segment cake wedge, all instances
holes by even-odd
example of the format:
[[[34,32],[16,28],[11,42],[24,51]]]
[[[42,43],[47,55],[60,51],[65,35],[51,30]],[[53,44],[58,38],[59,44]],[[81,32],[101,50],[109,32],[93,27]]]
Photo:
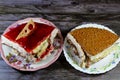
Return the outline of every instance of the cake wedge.
[[[116,46],[118,41],[120,41],[119,36],[110,29],[106,27],[99,25],[100,27],[97,27],[98,25],[90,24],[86,24],[88,25],[83,25],[82,27],[76,28],[70,31],[67,36],[65,41],[65,45],[67,45],[67,48],[70,53],[70,56],[71,54],[73,60],[82,67],[87,68],[88,68],[93,64],[98,62],[102,59],[106,57],[108,55],[113,51],[115,51],[118,47]]]
[[[18,25],[14,27],[10,27],[1,37],[2,41],[2,44],[4,44],[8,46],[9,46],[14,49],[23,56],[29,55],[32,56],[31,61],[33,57],[35,61],[39,61],[46,57],[46,56],[51,54],[51,53],[54,49],[55,48],[61,46],[59,45],[57,46],[53,44],[57,43],[54,41],[59,39],[57,38],[60,38],[58,32],[59,34],[59,30],[55,27],[51,25],[48,25],[43,23],[39,23],[31,19],[30,21],[29,19],[29,21],[25,23],[19,24]]]

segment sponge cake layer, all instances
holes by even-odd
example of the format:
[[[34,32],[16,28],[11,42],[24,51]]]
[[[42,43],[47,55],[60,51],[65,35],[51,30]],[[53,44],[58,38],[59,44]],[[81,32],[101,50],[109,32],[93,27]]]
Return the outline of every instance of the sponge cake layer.
[[[83,28],[74,30],[71,32],[70,33],[76,40],[81,46],[82,48],[85,52],[86,53],[89,55],[92,55],[93,56],[99,53],[113,44],[119,37],[115,34],[110,32],[110,31],[103,29],[96,28],[90,27],[88,28]]]

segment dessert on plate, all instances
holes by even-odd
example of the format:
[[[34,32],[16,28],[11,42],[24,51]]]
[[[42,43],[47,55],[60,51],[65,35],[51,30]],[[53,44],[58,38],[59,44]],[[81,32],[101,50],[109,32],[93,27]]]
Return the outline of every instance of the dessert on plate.
[[[57,55],[57,49],[59,54],[60,51],[58,50],[61,49],[62,45],[62,38],[59,29],[54,25],[50,22],[46,20],[37,18],[29,18],[22,21],[23,22],[18,21],[16,25],[12,25],[5,31],[1,37],[1,43],[7,46],[11,47],[13,52],[9,53],[6,57],[10,64],[11,63],[18,62],[18,61],[22,63],[23,65],[20,66],[24,67],[27,63],[31,64],[35,64],[38,63],[43,60],[44,60],[51,55],[53,54],[51,53],[56,53]],[[12,55],[16,56],[15,60],[12,61],[10,60]]]
[[[85,24],[83,25],[82,25],[70,31],[67,35],[65,41],[65,43],[64,43],[66,47],[65,47],[69,54],[76,63],[82,68],[88,68],[92,65],[98,62],[103,59],[110,54],[116,50],[118,50],[118,46],[116,46],[117,44],[120,40],[118,35],[110,29],[101,25],[93,24]]]

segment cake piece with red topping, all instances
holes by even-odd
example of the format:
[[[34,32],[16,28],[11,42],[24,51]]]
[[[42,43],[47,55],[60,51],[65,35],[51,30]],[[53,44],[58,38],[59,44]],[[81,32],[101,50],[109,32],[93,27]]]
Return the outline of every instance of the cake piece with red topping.
[[[43,58],[51,52],[56,46],[54,45],[56,38],[58,38],[59,35],[58,34],[59,30],[56,27],[42,23],[39,23],[32,20],[31,20],[26,23],[20,24],[15,27],[10,27],[9,30],[4,33],[1,38],[2,38],[2,43],[7,45],[11,47],[16,50],[21,54],[27,55],[28,54],[33,56],[37,59],[39,59],[39,60]]]

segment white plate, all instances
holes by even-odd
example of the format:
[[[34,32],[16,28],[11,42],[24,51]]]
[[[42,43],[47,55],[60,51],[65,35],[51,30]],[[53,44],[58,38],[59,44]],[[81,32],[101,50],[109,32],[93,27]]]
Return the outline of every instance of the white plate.
[[[63,47],[64,52],[64,55],[66,59],[69,63],[71,65],[75,68],[75,69],[88,74],[99,74],[104,73],[114,68],[115,67],[116,67],[120,60],[120,40],[116,43],[118,43],[119,50],[117,50],[113,52],[109,53],[111,54],[109,55],[98,62],[92,65],[88,68],[82,68],[72,59],[70,55],[70,51],[68,49],[67,51],[67,46],[65,44],[66,40],[64,43],[64,49]],[[103,28],[108,30],[114,33],[113,31],[108,28],[101,25],[95,24],[84,24],[82,25],[77,27],[72,30],[76,29],[86,27],[92,26],[100,28]]]

